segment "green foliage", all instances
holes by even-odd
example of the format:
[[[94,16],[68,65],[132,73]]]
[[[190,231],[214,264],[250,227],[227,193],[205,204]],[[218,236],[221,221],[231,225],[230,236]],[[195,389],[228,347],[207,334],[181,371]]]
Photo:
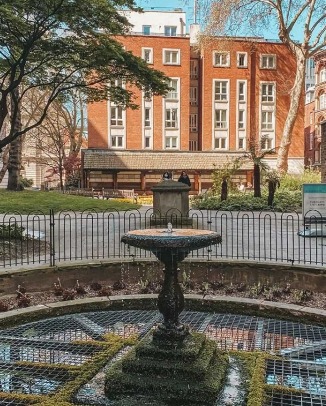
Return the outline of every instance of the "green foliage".
[[[302,175],[294,175],[286,174],[281,178],[280,185],[280,191],[291,191],[296,192],[301,190],[303,184],[312,183],[320,183],[321,181],[321,176],[319,171],[307,169]]]
[[[247,406],[258,406],[263,405],[263,402],[265,390],[265,382],[266,370],[265,372],[266,365],[265,356],[261,355],[256,357],[255,361],[252,367],[251,383],[250,383],[248,399]]]
[[[19,188],[23,189],[27,187],[31,187],[33,184],[33,179],[29,179],[22,177],[19,178],[19,184],[18,182]]]
[[[0,239],[17,239],[21,240],[25,238],[23,234],[25,229],[25,228],[14,223],[10,225],[0,224]]]
[[[192,207],[199,209],[221,210],[234,211],[244,210],[255,211],[270,210],[271,208],[275,211],[284,212],[301,212],[302,208],[302,184],[307,183],[320,183],[320,173],[316,171],[307,170],[301,175],[291,175],[287,174],[280,178],[275,171],[269,171],[264,174],[266,182],[272,180],[277,184],[280,183],[279,188],[275,191],[275,195],[272,207],[268,205],[268,187],[265,185],[262,192],[262,197],[255,197],[251,192],[241,193],[231,193],[226,201],[221,201],[218,196],[213,190],[209,193],[203,196],[194,197],[192,200]]]
[[[235,158],[237,159],[227,159],[227,160],[222,166],[215,169],[214,170],[212,174],[213,181],[213,185],[212,188],[213,194],[215,194],[219,195],[221,192],[221,188],[223,180],[228,180],[238,171],[241,166],[241,162],[242,163],[240,158]],[[231,189],[228,191],[232,191],[232,184],[228,184]]]
[[[170,405],[212,405],[224,381],[228,363],[227,355],[217,350],[216,343],[210,340],[206,340],[204,335],[194,334],[191,338],[186,340],[180,348],[172,346],[154,345],[149,341],[141,342],[125,357],[120,361],[116,363],[108,370],[106,380],[106,394],[111,399],[118,399],[138,395],[151,399],[155,398],[159,403],[163,401]]]
[[[156,94],[163,94],[168,90],[167,79],[163,73],[149,67],[146,61],[126,50],[117,38],[126,34],[130,27],[128,20],[118,11],[122,9],[139,10],[136,6],[134,0],[105,1],[99,0],[57,0],[29,1],[13,0],[9,1],[0,1],[0,40],[3,51],[0,56],[0,67],[2,104],[6,106],[10,105],[11,95],[23,84],[24,89],[9,116],[9,112],[3,108],[0,117],[0,129],[3,129],[4,123],[9,121],[8,130],[4,138],[0,140],[0,149],[31,128],[40,124],[52,102],[69,90],[78,88],[83,91],[90,102],[109,98],[119,105],[135,108],[131,85]],[[44,106],[38,117],[33,117],[27,126],[18,131],[14,125],[16,115],[22,105],[28,101],[29,93],[33,90],[48,90],[44,95]],[[126,86],[121,86],[121,80],[125,80]]]
[[[197,197],[192,200],[192,207],[199,209],[217,210],[236,211],[256,211],[271,210],[271,208],[268,204],[268,199],[267,192],[264,190],[261,198],[254,197],[253,193],[243,193],[230,195],[226,201],[221,201],[217,196],[205,197]],[[295,211],[300,212],[302,208],[302,197],[300,191],[294,192],[278,191],[276,193],[272,209],[276,211],[285,212],[290,212]]]
[[[45,191],[31,191],[11,192],[6,190],[0,189],[0,213],[12,213],[17,211],[22,214],[28,214],[36,211],[48,214],[50,209],[52,209],[56,212],[66,210],[82,211],[87,210],[112,211],[119,210],[126,210],[140,207],[131,202],[125,201],[94,199],[82,196],[78,196],[63,194],[57,191],[43,192]]]

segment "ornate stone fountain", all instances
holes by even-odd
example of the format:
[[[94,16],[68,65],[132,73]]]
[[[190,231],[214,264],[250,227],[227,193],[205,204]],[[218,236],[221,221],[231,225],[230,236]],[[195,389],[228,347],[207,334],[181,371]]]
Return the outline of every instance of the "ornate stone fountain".
[[[175,405],[213,405],[216,400],[217,394],[221,387],[227,365],[227,357],[217,351],[216,343],[199,334],[195,335],[190,334],[188,327],[180,323],[179,316],[184,307],[184,296],[178,281],[178,263],[187,257],[191,251],[221,243],[221,236],[215,232],[206,230],[188,229],[173,229],[170,222],[166,230],[158,229],[148,229],[131,231],[124,235],[121,240],[126,244],[153,252],[158,259],[164,264],[164,277],[163,286],[158,298],[158,308],[163,316],[163,323],[159,325],[152,335],[142,340],[121,362],[114,366],[107,376],[105,388],[106,395],[110,399],[119,399],[139,397],[143,397],[143,404],[167,404],[157,402],[163,401]]]
[[[215,232],[207,230],[189,229],[177,229],[173,230],[170,222],[166,230],[158,229],[149,229],[132,231],[124,235],[121,240],[126,244],[151,251],[164,265],[164,279],[163,286],[158,298],[158,307],[163,316],[164,320],[163,324],[159,325],[158,330],[153,334],[154,341],[174,342],[176,340],[183,340],[188,334],[188,327],[179,323],[179,315],[184,307],[184,296],[178,281],[178,262],[184,260],[191,251],[212,245],[221,243],[221,236]]]

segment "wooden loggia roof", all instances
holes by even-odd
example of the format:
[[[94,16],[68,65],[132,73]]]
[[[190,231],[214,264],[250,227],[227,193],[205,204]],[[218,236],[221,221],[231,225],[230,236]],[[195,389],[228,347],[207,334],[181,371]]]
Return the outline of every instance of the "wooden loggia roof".
[[[93,170],[102,170],[106,169],[119,170],[157,170],[162,171],[167,170],[196,170],[200,171],[207,170],[212,170],[221,167],[229,161],[243,155],[244,153],[207,151],[190,152],[186,151],[175,151],[171,152],[165,151],[118,151],[94,149],[83,150],[84,156],[83,165],[84,169]],[[241,170],[252,170],[254,165],[250,162],[244,161]]]

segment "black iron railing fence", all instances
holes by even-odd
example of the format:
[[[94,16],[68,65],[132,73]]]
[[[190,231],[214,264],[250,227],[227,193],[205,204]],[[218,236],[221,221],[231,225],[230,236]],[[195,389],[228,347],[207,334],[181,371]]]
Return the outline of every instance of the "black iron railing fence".
[[[297,213],[255,212],[238,212],[199,210],[190,210],[188,217],[192,220],[191,225],[182,226],[181,218],[174,209],[164,220],[150,208],[123,212],[112,211],[108,212],[99,212],[92,210],[81,212],[67,211],[43,213],[33,213],[28,215],[14,214],[0,214],[0,267],[5,268],[36,264],[56,265],[68,261],[111,259],[149,258],[153,255],[149,252],[126,246],[120,242],[123,234],[133,229],[156,228],[158,223],[164,224],[171,221],[181,227],[215,230],[222,235],[222,244],[191,252],[189,257],[200,258],[207,260],[222,258],[227,259],[250,260],[262,262],[276,262],[317,266],[326,265],[326,231],[321,217],[314,215],[306,219],[307,226],[306,237],[300,236],[303,232],[302,215]],[[24,229],[22,238],[14,232],[22,228]],[[312,234],[318,235],[307,237]]]

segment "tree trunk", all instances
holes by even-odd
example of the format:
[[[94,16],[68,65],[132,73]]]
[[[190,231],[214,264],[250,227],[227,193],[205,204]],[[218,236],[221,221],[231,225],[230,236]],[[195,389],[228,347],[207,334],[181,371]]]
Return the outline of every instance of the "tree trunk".
[[[8,179],[7,190],[15,191],[19,190],[19,179],[21,167],[22,155],[22,146],[23,138],[24,137],[20,136],[10,143],[9,155],[8,170]],[[15,133],[21,130],[21,112],[19,107],[16,118],[13,124],[13,128]],[[19,97],[19,91],[17,87],[14,91],[15,92],[12,98],[12,112],[15,108],[15,106]],[[15,98],[17,100],[13,100]]]
[[[2,154],[2,167],[0,171],[0,183],[1,183],[7,171],[9,159],[9,145],[5,147],[4,148]]]
[[[19,180],[21,167],[22,153],[22,143],[23,139],[21,135],[20,137],[11,142],[10,147],[9,153],[8,172],[8,179],[7,190],[18,191],[16,190],[21,190],[19,186]]]
[[[276,167],[277,171],[283,174],[287,172],[288,168],[288,155],[292,137],[292,133],[295,123],[302,96],[302,90],[304,85],[305,77],[305,66],[306,60],[301,49],[296,47],[294,51],[296,54],[297,64],[295,81],[290,93],[290,105],[287,117],[284,125],[282,137],[280,146],[278,150],[278,154]]]
[[[221,190],[221,201],[227,200],[228,194],[228,185],[226,180],[225,179],[222,183]]]
[[[253,172],[254,190],[254,197],[261,197],[261,193],[260,176],[260,167],[258,164],[254,164]]]
[[[268,197],[268,206],[272,206],[273,204],[276,188],[276,184],[275,182],[270,180],[268,183],[268,188],[269,192]]]

